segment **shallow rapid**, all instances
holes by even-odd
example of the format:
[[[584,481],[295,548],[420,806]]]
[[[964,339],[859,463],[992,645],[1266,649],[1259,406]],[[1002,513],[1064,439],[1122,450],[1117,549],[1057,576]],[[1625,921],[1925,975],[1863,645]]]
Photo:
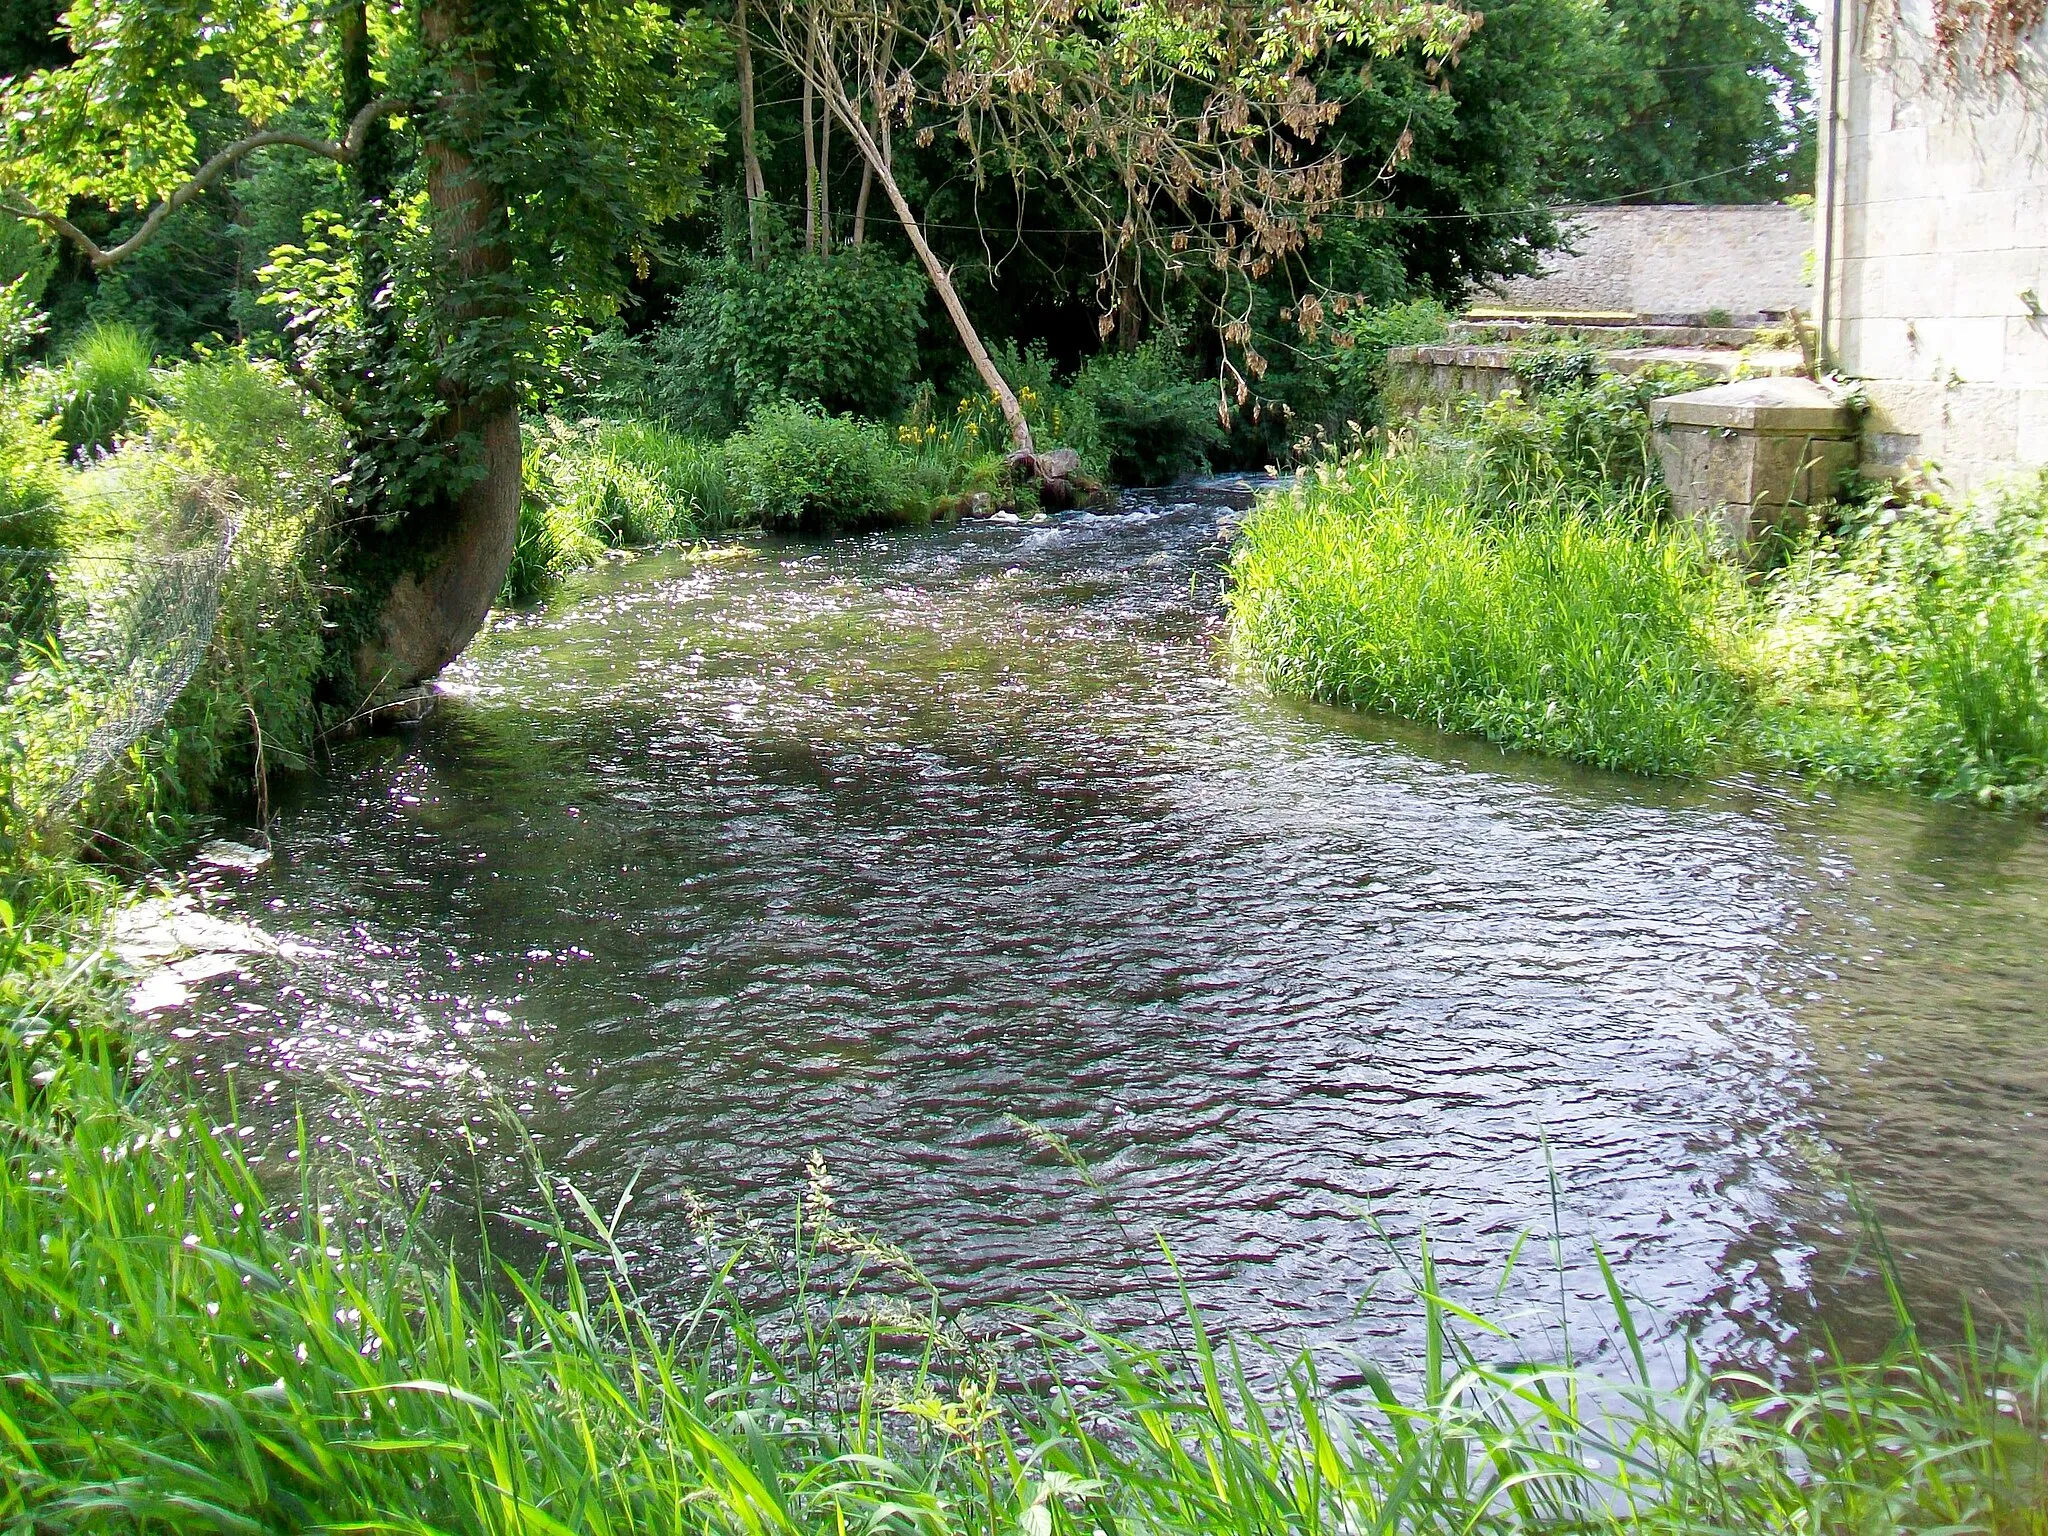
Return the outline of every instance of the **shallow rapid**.
[[[502,617],[448,678],[444,707],[412,734],[359,744],[280,812],[269,866],[222,880],[224,906],[302,947],[211,983],[166,1027],[195,1073],[276,1134],[306,1104],[312,1135],[360,1144],[367,1114],[392,1158],[449,1178],[475,1139],[516,1163],[501,1111],[514,1110],[546,1163],[606,1207],[637,1177],[626,1231],[654,1291],[690,1286],[692,1197],[784,1220],[814,1149],[833,1171],[842,1211],[912,1252],[953,1298],[971,1306],[1063,1294],[1137,1326],[1155,1314],[1137,1249],[1165,1237],[1201,1300],[1232,1326],[1328,1350],[1405,1357],[1418,1337],[1398,1276],[1424,1228],[1455,1292],[1531,1333],[1564,1318],[1590,1339],[1604,1310],[1594,1240],[1636,1298],[1726,1355],[1794,1359],[1826,1323],[1858,1343],[1882,1338],[1878,1293],[1844,1188],[1880,1209],[1912,1290],[1936,1314],[2012,1312],[2034,1293],[2048,1216],[2048,841],[2039,824],[1882,794],[1830,794],[1778,781],[1671,784],[1573,770],[1349,713],[1290,706],[1239,687],[1220,658],[1219,570],[1232,495],[1211,487],[1135,497],[1121,514],[607,565],[537,612]],[[1026,1124],[1056,1130],[1094,1167],[1104,1200],[1030,1138]],[[1507,1294],[1489,1301],[1505,1258],[1528,1233]]]

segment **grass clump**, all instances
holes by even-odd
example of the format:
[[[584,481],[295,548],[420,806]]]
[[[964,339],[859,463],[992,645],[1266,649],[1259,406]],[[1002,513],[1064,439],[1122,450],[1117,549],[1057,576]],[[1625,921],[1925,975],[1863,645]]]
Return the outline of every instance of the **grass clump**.
[[[1953,504],[1926,488],[1890,490],[1869,504],[1815,507],[1781,564],[1743,578],[1691,528],[1671,525],[1648,425],[1647,402],[1696,381],[1669,372],[1566,383],[1530,401],[1511,391],[1486,405],[1428,416],[1390,447],[1379,435],[1306,471],[1296,492],[1264,502],[1245,523],[1231,565],[1232,647],[1253,674],[1278,690],[1385,711],[1530,750],[1638,772],[1694,774],[1745,761],[2013,807],[2048,806],[2048,474]]]
[[[1281,691],[1405,715],[1444,729],[1608,767],[1655,773],[1697,773],[1723,758],[1736,742],[1743,700],[1717,655],[1717,633],[1735,584],[1697,539],[1656,525],[1654,506],[1623,498],[1590,502],[1554,489],[1503,517],[1478,509],[1471,478],[1444,457],[1416,454],[1357,456],[1307,473],[1293,492],[1265,500],[1245,522],[1230,567],[1233,648],[1251,672]]]
[[[108,450],[151,394],[154,345],[146,333],[128,323],[94,323],[72,346],[54,379],[54,408],[60,437],[74,456]]]
[[[272,772],[308,763],[318,730],[313,687],[323,652],[318,572],[341,447],[338,426],[268,365],[231,353],[155,372],[130,429],[114,452],[51,469],[48,440],[26,457],[36,468],[36,520],[47,546],[32,565],[31,603],[9,604],[9,681],[0,701],[0,854],[18,870],[52,870],[81,854],[131,869],[189,833],[193,816],[228,796],[250,791],[261,808]],[[28,379],[0,400],[0,414],[22,422],[36,381]]]
[[[570,421],[550,416],[525,426],[525,482],[518,535],[502,599],[517,606],[540,597],[564,576],[597,560],[607,549],[687,542],[728,530],[743,519],[730,488],[723,446],[693,440],[652,421],[631,419]]]
[[[2048,805],[2048,473],[1954,506],[1936,497],[1884,497],[1797,549],[1763,595],[1755,634],[1759,746],[1770,759],[1827,776],[1912,785],[1940,795],[2014,806]]]

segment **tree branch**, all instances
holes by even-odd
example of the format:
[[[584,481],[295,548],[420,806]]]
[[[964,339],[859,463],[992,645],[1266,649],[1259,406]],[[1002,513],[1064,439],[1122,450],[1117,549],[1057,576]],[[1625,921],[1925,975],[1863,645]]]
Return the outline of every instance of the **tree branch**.
[[[371,127],[380,119],[408,109],[408,103],[393,97],[379,97],[366,104],[352,119],[342,140],[335,141],[287,131],[265,131],[243,138],[219,150],[186,181],[151,208],[135,233],[118,245],[105,249],[63,216],[12,198],[0,199],[0,211],[41,224],[84,251],[94,269],[105,271],[153,239],[165,220],[254,151],[271,146],[291,146],[347,166],[357,159]]]

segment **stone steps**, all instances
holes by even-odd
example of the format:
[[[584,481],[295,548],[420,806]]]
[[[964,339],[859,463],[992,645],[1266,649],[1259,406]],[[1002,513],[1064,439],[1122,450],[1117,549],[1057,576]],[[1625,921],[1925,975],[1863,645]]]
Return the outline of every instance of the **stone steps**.
[[[1679,347],[1705,349],[1738,349],[1756,344],[1761,327],[1649,324],[1631,319],[1622,321],[1576,319],[1568,322],[1526,319],[1490,319],[1468,316],[1451,324],[1447,338],[1452,343],[1525,345],[1561,341],[1619,348],[1648,347]]]

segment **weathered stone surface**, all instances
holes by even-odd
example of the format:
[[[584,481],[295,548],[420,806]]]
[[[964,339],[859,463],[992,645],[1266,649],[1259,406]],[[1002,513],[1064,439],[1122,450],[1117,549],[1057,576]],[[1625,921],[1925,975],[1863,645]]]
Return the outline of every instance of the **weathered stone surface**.
[[[1389,349],[1386,397],[1394,412],[1411,414],[1423,405],[1441,403],[1458,396],[1490,401],[1512,387],[1529,394],[1531,382],[1518,373],[1518,348],[1501,344],[1433,344]],[[1631,376],[1653,365],[1687,366],[1709,377],[1730,380],[1738,371],[1769,376],[1790,375],[1804,366],[1804,358],[1791,350],[1736,351],[1724,347],[1616,347],[1600,353],[1596,365],[1601,371]]]
[[[1814,230],[1805,210],[1776,203],[1732,206],[1634,205],[1560,210],[1572,235],[1572,250],[1545,255],[1542,276],[1504,280],[1490,289],[1495,302],[1530,309],[1626,311],[1641,315],[1701,316],[1720,309],[1734,317],[1812,309],[1811,287],[1804,269]]]
[[[1794,377],[1757,377],[1660,399],[1649,406],[1653,422],[1660,424],[1731,427],[1778,433],[1814,432],[1840,436],[1853,426],[1849,412],[1836,395],[1810,379]]]
[[[1708,525],[1725,544],[1746,548],[1767,528],[1790,529],[1803,524],[1805,508],[1830,497],[1840,475],[1857,464],[1854,413],[1828,391],[1807,378],[1748,379],[1652,402],[1653,433],[1674,510]]]
[[[1844,5],[1821,32],[1825,65],[1835,65],[1835,111],[1818,113],[1822,139],[1816,222],[1829,247],[1818,256],[1826,362],[1861,383],[1871,406],[1865,466],[1894,474],[1933,461],[1949,484],[1962,491],[2022,469],[2048,464],[2048,124],[2038,84],[2048,56],[2048,28],[2024,37],[2013,73],[1963,66],[1938,38],[1942,8]]]
[[[1081,455],[1077,450],[1070,448],[1053,448],[1038,454],[1036,461],[1038,477],[1047,480],[1071,480],[1081,469]]]

